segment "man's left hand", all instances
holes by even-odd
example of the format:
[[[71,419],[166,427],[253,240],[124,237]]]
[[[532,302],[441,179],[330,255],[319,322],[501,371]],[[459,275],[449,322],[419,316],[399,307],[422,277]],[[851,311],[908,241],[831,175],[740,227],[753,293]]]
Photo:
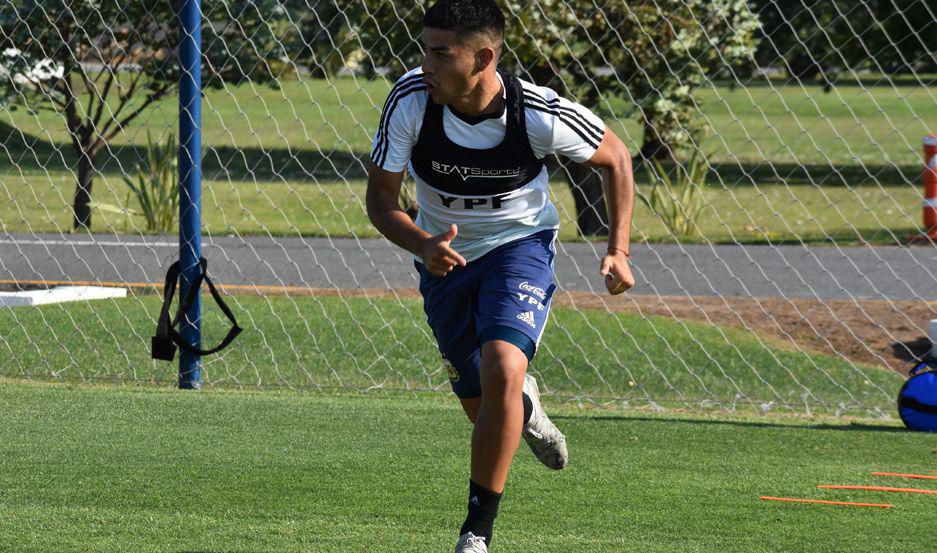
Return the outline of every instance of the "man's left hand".
[[[605,285],[610,294],[615,295],[620,294],[633,287],[635,283],[627,257],[623,252],[615,251],[616,252],[606,254],[601,263],[600,273],[605,279]]]

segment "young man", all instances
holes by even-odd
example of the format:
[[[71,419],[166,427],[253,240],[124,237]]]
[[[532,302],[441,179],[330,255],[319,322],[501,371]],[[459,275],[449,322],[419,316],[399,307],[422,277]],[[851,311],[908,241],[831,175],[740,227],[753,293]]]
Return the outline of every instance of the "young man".
[[[610,228],[608,247],[599,270],[611,295],[621,293],[635,284],[628,262],[633,193],[630,155],[621,141],[588,108],[559,97],[552,91],[496,70],[504,33],[504,17],[494,0],[440,0],[425,13],[421,38],[425,54],[422,66],[406,73],[389,92],[374,141],[366,202],[370,220],[385,237],[414,255],[427,318],[449,369],[451,384],[473,426],[468,513],[456,547],[456,552],[486,552],[509,468],[521,435],[544,465],[561,470],[568,462],[565,438],[541,409],[536,381],[525,372],[544,330],[553,291],[554,244],[559,222],[556,209],[549,201],[544,157],[554,153],[603,169]],[[416,181],[419,213],[414,223],[398,204],[399,190],[407,167]]]

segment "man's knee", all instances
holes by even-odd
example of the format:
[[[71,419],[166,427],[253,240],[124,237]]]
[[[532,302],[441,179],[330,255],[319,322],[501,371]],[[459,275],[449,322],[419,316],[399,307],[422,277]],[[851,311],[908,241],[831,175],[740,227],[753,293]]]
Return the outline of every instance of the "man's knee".
[[[484,344],[482,349],[481,372],[483,395],[496,395],[504,397],[519,396],[523,385],[523,381],[528,362],[526,354],[515,345],[498,340],[492,340]]]

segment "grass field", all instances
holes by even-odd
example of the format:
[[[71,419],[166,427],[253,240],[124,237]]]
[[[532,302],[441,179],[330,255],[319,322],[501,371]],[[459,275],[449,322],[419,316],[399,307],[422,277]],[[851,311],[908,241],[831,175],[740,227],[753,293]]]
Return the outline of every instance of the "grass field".
[[[119,387],[83,387],[0,381],[0,544],[18,551],[450,551],[464,513],[470,427],[454,400],[433,395],[390,399],[297,393],[187,392]],[[818,483],[873,484],[937,489],[933,484],[871,477],[872,470],[925,473],[937,466],[932,437],[877,423],[703,417],[552,408],[555,420],[568,435],[572,464],[558,474],[544,469],[525,448],[518,450],[499,517],[493,551],[513,552],[708,551],[929,551],[934,496],[816,490]],[[890,510],[768,503],[757,500],[762,495],[892,503]]]
[[[369,298],[236,296],[229,299],[245,332],[231,349],[203,363],[206,391],[170,391],[177,365],[152,361],[148,353],[160,299],[146,294],[119,300],[0,310],[0,549],[35,551],[448,551],[464,513],[470,429],[450,391],[447,376],[417,301]],[[872,470],[923,473],[937,469],[933,437],[904,431],[894,419],[894,397],[904,378],[896,373],[807,351],[744,331],[665,318],[556,307],[532,370],[541,380],[553,418],[569,436],[572,465],[559,473],[548,472],[522,447],[516,460],[499,521],[494,551],[590,552],[637,551],[929,551],[935,496],[817,490],[816,484],[877,484],[936,489],[937,484],[872,478]],[[920,138],[932,129],[935,86],[844,86],[824,95],[818,87],[709,88],[699,95],[701,110],[714,131],[704,146],[714,163],[701,229],[704,242],[777,242],[895,243],[916,232],[920,219]],[[281,90],[244,86],[205,94],[204,228],[212,235],[377,236],[362,208],[367,153],[390,82],[343,79],[286,81]],[[21,109],[0,117],[0,232],[58,232],[70,229],[74,161],[60,116]],[[155,106],[116,140],[99,164],[94,200],[123,205],[128,191],[120,178],[142,156],[147,129],[159,133],[177,124],[176,104],[171,99]],[[893,503],[891,510],[765,503],[759,495]],[[563,220],[562,240],[576,239],[572,198],[559,177],[550,185]],[[634,222],[634,240],[670,241],[662,225],[639,203]],[[94,232],[139,233],[138,222],[98,211]],[[226,330],[226,321],[206,302],[205,343],[216,343]],[[641,140],[637,126],[627,121],[613,125],[633,150]],[[830,413],[873,414],[879,419],[826,418]],[[645,174],[638,173],[639,191],[647,190]]]
[[[794,350],[791,344],[765,339],[749,332],[665,318],[555,307],[533,367],[550,393],[567,398],[626,401],[633,405],[645,405],[650,400],[669,406],[701,408],[715,404],[759,407],[768,403],[772,411],[822,412],[869,413],[876,409],[892,414],[895,396],[903,378],[896,373],[823,355]],[[204,362],[204,379],[214,386],[377,389],[390,390],[449,390],[448,377],[417,300],[317,297],[235,297],[230,301],[245,332],[231,349]],[[149,341],[157,320],[160,297],[144,296],[124,299],[0,310],[0,328],[8,329],[0,339],[0,374],[17,377],[34,376],[80,380],[113,379],[172,383],[176,365],[149,360]],[[216,344],[227,331],[227,323],[209,301],[205,303],[204,343]]]
[[[700,107],[714,132],[704,147],[715,163],[701,226],[703,240],[717,242],[809,241],[894,243],[915,232],[920,221],[920,140],[930,129],[935,87],[842,86],[825,95],[818,87],[756,87],[735,89],[716,85],[700,92]],[[204,110],[205,174],[205,218],[207,231],[218,234],[374,235],[361,206],[368,150],[390,82],[346,79],[285,81],[281,91],[247,85],[206,94]],[[21,110],[8,112],[0,124],[5,149],[0,155],[0,223],[5,231],[59,232],[70,228],[74,161],[59,115]],[[127,191],[119,176],[141,158],[147,129],[159,133],[177,124],[176,105],[169,99],[154,107],[113,142],[111,155],[99,159],[95,201],[124,205]],[[638,240],[665,241],[673,240],[643,205],[636,207],[635,235]],[[573,202],[561,178],[554,179],[553,192],[564,217],[565,239],[576,239]],[[133,232],[138,222],[98,212],[93,230],[104,232]],[[641,137],[632,121],[621,120],[613,126],[635,150]],[[603,106],[613,111],[623,108],[613,102]],[[644,172],[637,172],[639,184],[647,181]]]
[[[921,161],[921,138],[933,130],[933,106],[937,86],[841,86],[826,94],[819,86],[760,85],[732,90],[725,86],[706,86],[698,92],[699,109],[714,130],[708,146],[716,162],[738,161],[760,165],[766,162],[824,166],[833,165],[918,165]],[[222,149],[222,157],[231,148],[246,149],[249,160],[254,148],[277,155],[319,152],[368,153],[386,95],[393,83],[389,81],[342,78],[328,81],[315,79],[284,80],[280,89],[249,85],[206,91],[203,109],[204,144]],[[114,146],[146,145],[146,129],[159,133],[178,125],[177,100],[169,98],[146,111],[137,124],[114,140]],[[32,114],[22,109],[5,116],[3,121],[47,143],[69,144],[60,116],[44,111]],[[637,123],[620,119],[613,127],[632,149],[638,147],[641,137]],[[611,100],[596,107],[607,119],[626,106]]]
[[[699,223],[702,240],[718,243],[817,242],[896,244],[919,231],[921,191],[908,186],[826,187],[766,185],[757,187],[711,188],[706,194],[706,205]],[[222,180],[206,180],[203,184],[203,231],[210,235],[338,236],[377,237],[378,233],[368,219],[364,207],[365,182],[361,180],[322,184],[273,181],[235,183]],[[70,229],[73,179],[63,174],[51,179],[47,176],[16,176],[0,178],[0,230],[7,232],[66,232]],[[635,241],[666,242],[674,240],[661,222],[642,203],[636,205],[632,233]],[[560,240],[578,240],[574,202],[567,186],[558,182],[551,186],[551,196],[561,215]],[[143,232],[142,219],[96,210],[92,228],[93,232],[138,234]],[[96,183],[96,201],[126,206],[128,188],[118,177],[108,175]],[[647,186],[639,185],[639,191],[647,190]]]

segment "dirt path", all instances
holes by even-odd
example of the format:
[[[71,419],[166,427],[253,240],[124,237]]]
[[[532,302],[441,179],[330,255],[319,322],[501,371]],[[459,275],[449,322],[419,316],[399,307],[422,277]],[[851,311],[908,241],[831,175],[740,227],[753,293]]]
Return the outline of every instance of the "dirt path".
[[[750,330],[762,336],[778,339],[803,349],[902,372],[908,371],[910,358],[924,356],[929,351],[928,320],[937,319],[937,302],[862,300],[817,300],[770,298],[755,299],[731,297],[665,297],[633,296],[623,300],[568,291],[557,296],[554,304],[678,318]]]

